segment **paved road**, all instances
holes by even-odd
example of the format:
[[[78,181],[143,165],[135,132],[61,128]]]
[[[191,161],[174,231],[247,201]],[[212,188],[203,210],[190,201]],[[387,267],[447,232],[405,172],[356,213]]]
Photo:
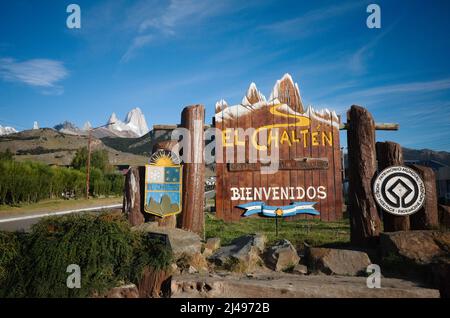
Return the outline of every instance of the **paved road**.
[[[42,213],[43,212],[30,215],[4,218],[0,219],[0,230],[7,231],[25,231],[29,230],[32,225],[38,222],[40,218],[44,217],[62,215],[76,213],[99,212],[106,209],[111,209],[118,208],[122,207],[122,204],[116,204],[114,205],[110,205],[93,207],[73,210],[69,210],[56,212]]]

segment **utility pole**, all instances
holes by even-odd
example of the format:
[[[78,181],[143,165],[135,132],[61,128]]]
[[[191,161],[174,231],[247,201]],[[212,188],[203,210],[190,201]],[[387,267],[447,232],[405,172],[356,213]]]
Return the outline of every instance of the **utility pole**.
[[[88,150],[87,163],[86,182],[86,199],[89,199],[90,185],[90,172],[91,146],[92,130],[90,129],[88,133]]]
[[[92,128],[88,130],[88,149],[87,162],[86,181],[86,199],[89,199],[90,185],[90,175],[91,155],[91,150],[92,132],[93,130],[104,127],[114,124],[114,121],[113,123],[109,123],[105,125],[99,126],[95,128]]]

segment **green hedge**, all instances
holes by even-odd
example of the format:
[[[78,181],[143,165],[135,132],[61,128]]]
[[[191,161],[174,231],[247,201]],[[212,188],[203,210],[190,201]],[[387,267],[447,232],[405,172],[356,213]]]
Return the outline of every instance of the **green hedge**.
[[[62,193],[71,192],[77,197],[81,197],[85,195],[86,183],[86,172],[70,168],[58,167],[53,167],[37,162],[17,162],[13,160],[4,159],[0,159],[0,204],[5,204],[14,205],[22,203],[30,203],[37,202],[44,199],[60,198]],[[121,195],[123,191],[124,178],[121,174],[115,173],[107,173],[97,168],[91,168],[90,186],[91,194],[95,196],[106,195]]]
[[[0,233],[0,253],[6,251],[6,256],[0,257],[0,274],[0,297],[87,297],[104,292],[113,287],[129,282],[138,283],[144,267],[149,266],[159,269],[166,269],[171,262],[172,257],[171,250],[160,243],[138,233],[132,232],[128,224],[121,216],[106,213],[99,215],[88,214],[46,218],[33,226],[30,234],[20,234]],[[69,275],[66,271],[69,264],[76,264],[80,266],[81,272],[81,289],[71,289],[66,286],[66,281]]]

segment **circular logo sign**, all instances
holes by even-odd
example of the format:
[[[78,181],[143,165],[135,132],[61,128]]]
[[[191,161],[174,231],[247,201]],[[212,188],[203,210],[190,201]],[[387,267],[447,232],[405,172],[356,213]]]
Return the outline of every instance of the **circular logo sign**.
[[[423,181],[415,171],[407,167],[401,166],[392,166],[383,170],[377,177],[374,182],[373,191],[376,201],[382,209],[394,215],[403,216],[412,214],[418,211],[423,205],[425,198],[425,189]]]

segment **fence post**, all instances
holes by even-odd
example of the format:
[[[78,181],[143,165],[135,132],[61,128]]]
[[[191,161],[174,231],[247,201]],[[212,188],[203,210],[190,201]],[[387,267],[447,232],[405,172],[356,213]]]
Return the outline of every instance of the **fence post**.
[[[372,180],[375,176],[376,170],[375,131],[375,123],[370,113],[364,108],[359,106],[353,105],[347,113],[347,119],[348,125],[347,134],[348,150],[349,172],[349,205],[348,209],[350,218],[351,242],[356,245],[368,245],[374,243],[378,238],[381,224],[372,191]]]
[[[425,201],[423,207],[417,212],[411,215],[410,216],[410,222],[411,230],[421,230],[432,229],[438,227],[439,223],[438,212],[438,207],[436,187],[436,181],[434,172],[431,168],[412,164],[414,165],[408,165],[417,172],[423,180],[425,188]]]
[[[203,237],[204,227],[204,199],[205,173],[204,150],[204,124],[205,110],[203,105],[192,105],[184,108],[181,115],[181,126],[189,130],[189,139],[187,143],[187,148],[183,148],[183,157],[187,157],[188,161],[183,164],[183,188],[182,194],[183,198],[182,203],[181,228],[195,232]],[[186,156],[186,150],[189,153]]]
[[[123,211],[132,227],[144,223],[144,216],[141,209],[141,192],[140,175],[140,171],[139,167],[130,167],[126,175],[125,181],[125,185],[123,203]]]
[[[376,149],[378,165],[378,170],[379,172],[386,168],[390,166],[400,165],[404,165],[402,149],[398,143],[388,141],[384,142],[376,142]],[[384,233],[385,232],[406,231],[410,229],[410,223],[409,216],[397,216],[384,211],[379,207],[379,211],[383,216]]]

